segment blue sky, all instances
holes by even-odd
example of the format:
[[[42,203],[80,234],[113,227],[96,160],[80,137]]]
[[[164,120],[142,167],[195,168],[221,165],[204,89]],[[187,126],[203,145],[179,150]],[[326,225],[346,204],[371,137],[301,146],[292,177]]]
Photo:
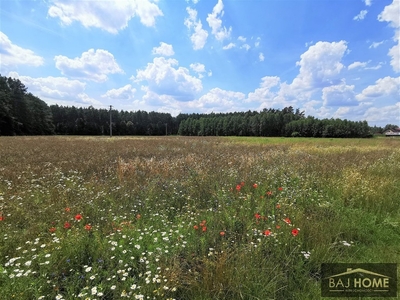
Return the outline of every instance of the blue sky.
[[[69,106],[106,108],[110,105],[119,110],[168,112],[175,116],[180,113],[202,113],[244,111],[292,106],[318,118],[337,118],[353,120],[367,120],[370,125],[400,124],[400,0],[150,0],[1,0],[0,5],[0,75],[19,78],[31,92],[50,104]]]

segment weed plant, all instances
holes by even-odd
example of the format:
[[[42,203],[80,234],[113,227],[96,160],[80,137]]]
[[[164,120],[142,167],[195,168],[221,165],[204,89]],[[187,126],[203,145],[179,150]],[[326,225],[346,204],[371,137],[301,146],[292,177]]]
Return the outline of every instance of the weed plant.
[[[300,139],[152,137],[141,138],[131,137],[0,137],[0,299],[7,299],[305,299],[320,299],[321,263],[338,262],[400,262],[400,149],[400,140],[392,139],[346,140]]]

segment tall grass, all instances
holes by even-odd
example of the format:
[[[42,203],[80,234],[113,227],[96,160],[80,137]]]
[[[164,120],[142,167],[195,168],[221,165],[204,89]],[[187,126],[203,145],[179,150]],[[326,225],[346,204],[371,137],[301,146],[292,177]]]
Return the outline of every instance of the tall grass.
[[[0,235],[4,241],[0,245],[0,299],[118,299],[122,298],[145,299],[320,299],[320,265],[329,262],[400,262],[400,190],[398,182],[400,171],[400,140],[392,139],[359,140],[200,138],[176,137],[123,138],[59,137],[0,137]]]

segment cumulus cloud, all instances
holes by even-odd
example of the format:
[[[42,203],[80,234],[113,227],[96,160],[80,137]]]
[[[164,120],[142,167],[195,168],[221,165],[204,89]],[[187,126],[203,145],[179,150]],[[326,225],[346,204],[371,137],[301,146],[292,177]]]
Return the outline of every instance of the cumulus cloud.
[[[160,46],[158,47],[154,47],[152,51],[153,54],[158,55],[167,56],[171,56],[175,54],[173,49],[172,45],[164,43],[165,42],[160,42]]]
[[[247,52],[251,47],[249,46],[251,45],[245,44],[240,47],[242,49],[246,49]]]
[[[400,72],[400,20],[399,16],[400,6],[400,0],[393,0],[393,2],[385,7],[383,11],[378,15],[378,20],[382,22],[387,22],[395,29],[395,33],[393,39],[395,41],[396,45],[389,50],[388,54],[391,58],[391,66],[395,72]]]
[[[49,17],[59,18],[63,25],[70,25],[75,21],[79,22],[85,27],[96,27],[114,34],[127,27],[130,19],[136,16],[140,18],[141,23],[147,26],[154,26],[156,17],[163,16],[162,12],[155,2],[151,0],[120,0],[98,1],[85,1],[63,0],[52,0],[48,12]]]
[[[69,76],[75,78],[80,78],[94,81],[99,82],[103,82],[108,79],[107,75],[117,73],[123,73],[122,69],[119,67],[112,54],[105,50],[99,49],[95,51],[94,49],[91,49],[86,52],[82,53],[81,57],[71,59],[65,56],[59,55],[54,58],[56,64],[56,68],[60,70],[63,75]]]
[[[334,85],[327,87],[322,88],[322,97],[324,106],[354,106],[358,104],[358,103],[355,97],[354,85],[346,85],[344,81],[339,85]]]
[[[40,66],[44,64],[44,59],[36,54],[31,50],[20,47],[16,45],[11,42],[7,35],[0,31],[0,48],[1,60],[0,67],[21,65]]]
[[[363,11],[359,11],[361,12],[352,19],[358,21],[359,21],[364,19],[368,12],[367,10],[361,10]]]
[[[8,77],[19,79],[28,89],[28,91],[50,104],[59,104],[69,106],[73,105],[78,106],[84,104],[94,105],[98,107],[102,107],[104,106],[97,100],[90,97],[85,93],[86,83],[75,80],[71,80],[65,77],[40,77],[36,78],[28,76],[22,76],[15,72],[9,72]]]
[[[261,61],[261,62],[265,60],[264,54],[261,52],[259,54],[259,61]]]
[[[197,108],[203,108],[208,109],[208,112],[215,111],[213,112],[230,111],[235,107],[240,106],[240,104],[245,98],[245,94],[239,92],[229,91],[218,88],[212,88],[208,93],[204,95],[194,102]]]
[[[223,50],[228,50],[233,48],[237,46],[235,44],[231,42],[232,43],[230,43],[227,45],[223,46]]]
[[[150,90],[155,93],[161,95],[163,94],[171,96],[180,101],[188,101],[193,100],[195,94],[202,90],[202,84],[200,79],[190,75],[188,69],[182,67],[178,67],[178,61],[174,59],[167,59],[163,57],[155,57],[152,63],[148,63],[146,68],[142,70],[137,70],[137,75],[130,78],[137,82],[146,81]]]
[[[187,13],[188,11],[189,17],[185,19],[184,23],[187,28],[192,31],[193,31],[192,35],[190,37],[193,47],[194,50],[198,50],[203,48],[205,44],[208,37],[208,32],[202,28],[202,24],[200,20],[197,20],[197,11],[189,7],[186,8]]]
[[[256,89],[255,90],[254,92],[250,92],[247,97],[246,102],[267,102],[272,103],[272,102],[275,98],[277,94],[275,91],[271,91],[273,88],[278,86],[280,82],[280,78],[276,76],[266,76],[261,79],[260,87]]]
[[[238,40],[242,42],[246,42],[246,38],[242,36],[240,36],[239,35]]]
[[[381,78],[376,81],[374,85],[370,85],[361,92],[361,94],[357,95],[357,99],[361,101],[369,99],[373,99],[388,95],[396,97],[396,99],[400,99],[400,77],[395,78],[389,76]]]
[[[364,0],[366,6],[371,6],[372,2],[372,0]]]
[[[365,68],[367,66],[368,62],[362,62],[356,61],[358,62],[355,62],[351,64],[348,66],[348,70],[351,70],[357,68]]]
[[[113,89],[109,90],[104,94],[100,97],[106,98],[115,99],[120,99],[127,100],[132,99],[136,91],[135,87],[134,89],[130,84],[128,84],[118,89]]]
[[[341,60],[347,49],[347,44],[344,40],[337,42],[318,42],[314,45],[310,46],[308,50],[300,56],[301,60],[296,63],[300,68],[299,74],[293,81],[290,88],[304,90],[316,88],[321,88],[339,83],[340,82],[339,75],[344,66],[341,62]]]
[[[227,28],[222,26],[222,22],[221,18],[223,17],[224,13],[223,8],[224,6],[222,0],[218,0],[218,3],[215,5],[211,14],[208,14],[207,21],[209,25],[212,30],[212,34],[214,35],[217,40],[223,40],[229,38],[232,30],[231,26],[228,30]]]

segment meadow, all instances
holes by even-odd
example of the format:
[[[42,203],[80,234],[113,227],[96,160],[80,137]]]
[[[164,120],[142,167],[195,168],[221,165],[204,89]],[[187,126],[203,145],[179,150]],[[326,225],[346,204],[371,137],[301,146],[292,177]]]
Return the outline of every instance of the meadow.
[[[52,137],[0,137],[0,299],[233,299],[320,299],[321,263],[342,262],[400,262],[400,138],[344,139],[198,137]]]

